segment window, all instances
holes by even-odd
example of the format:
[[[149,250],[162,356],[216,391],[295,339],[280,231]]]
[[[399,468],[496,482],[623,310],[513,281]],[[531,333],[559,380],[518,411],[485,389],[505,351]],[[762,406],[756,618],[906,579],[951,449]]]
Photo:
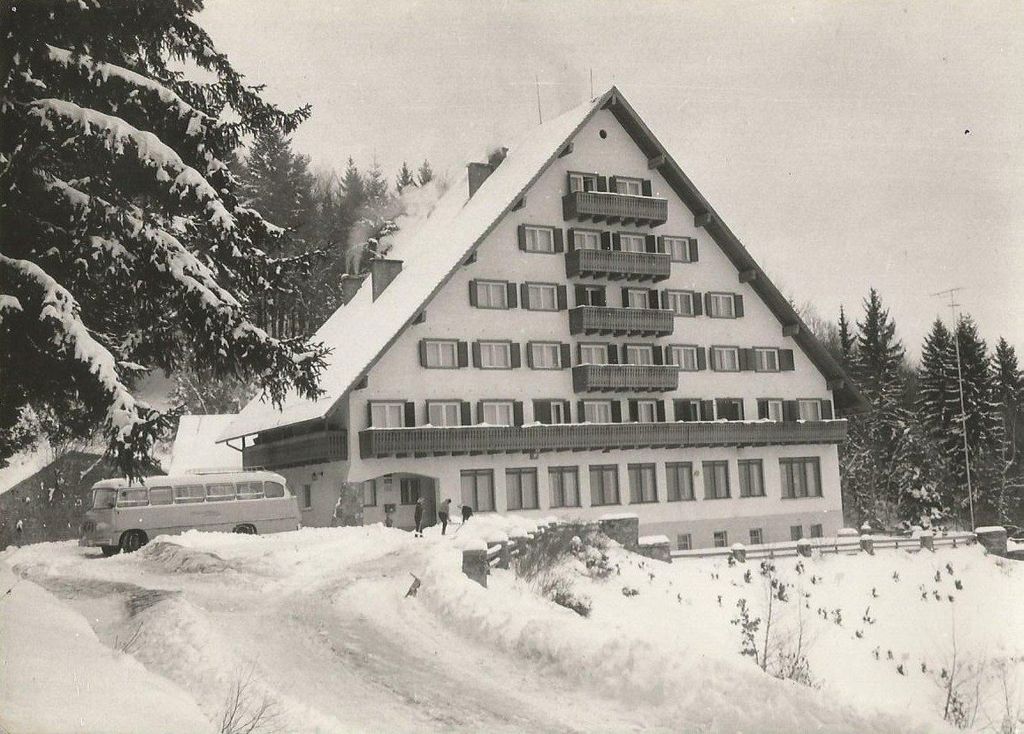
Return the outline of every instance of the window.
[[[300,496],[301,509],[307,510],[312,508],[312,488],[310,484],[304,484],[302,488],[301,497]]]
[[[577,306],[606,306],[605,290],[604,286],[590,285],[577,285],[575,288]]]
[[[638,234],[631,234],[623,233],[618,235],[619,245],[619,249],[624,252],[642,253],[646,251],[645,239],[644,235]]]
[[[558,311],[558,303],[557,286],[553,284],[527,283],[526,288],[527,292],[524,306],[529,310],[538,311]]]
[[[630,493],[630,502],[634,504],[641,503],[656,503],[658,500],[656,483],[655,464],[629,464],[628,469],[628,477]]]
[[[705,500],[730,498],[730,491],[728,471],[728,463],[724,461],[704,461],[703,465]]]
[[[821,524],[812,524],[809,529],[810,538],[823,538],[823,528]]]
[[[174,487],[174,501],[177,503],[185,503],[204,502],[206,495],[206,488],[202,485],[187,485]]]
[[[363,499],[362,503],[364,507],[372,507],[377,505],[377,501],[376,484],[375,480],[367,480],[363,482]]]
[[[404,427],[405,408],[405,402],[374,402],[370,403],[371,427],[382,428]]]
[[[669,347],[668,356],[670,364],[678,366],[682,371],[696,371],[698,368],[697,346],[680,346],[674,345]]]
[[[168,505],[173,503],[174,497],[173,489],[170,487],[152,487],[149,491],[149,501],[150,505]]]
[[[432,401],[427,401],[428,422],[432,426],[445,427],[458,426],[462,425],[461,414],[462,410],[460,401]]]
[[[398,480],[398,491],[402,505],[415,505],[420,496],[420,480],[409,477]]]
[[[494,342],[478,341],[479,357],[479,367],[483,369],[510,369],[512,365],[511,354],[511,344],[508,342]]]
[[[650,345],[626,345],[626,363],[633,365],[652,365],[654,361],[653,356],[653,347]]]
[[[525,231],[525,251],[530,252],[552,253],[555,252],[554,233],[553,229],[549,227],[540,227],[527,225],[524,229]]]
[[[689,239],[684,237],[674,237],[666,236],[662,238],[664,251],[670,255],[672,261],[686,263],[691,262]]]
[[[234,499],[235,493],[234,485],[230,483],[215,483],[206,485],[207,489],[207,501],[224,501]]]
[[[715,401],[716,411],[716,418],[719,420],[738,421],[743,420],[744,416],[742,399],[730,398],[720,398]]]
[[[533,342],[528,345],[530,351],[529,360],[530,366],[534,369],[558,369],[562,367],[560,355],[562,346],[558,343],[549,343]]]
[[[674,401],[675,409],[675,421],[694,422],[701,420],[701,401],[696,399],[678,399]]]
[[[236,497],[239,499],[258,499],[263,497],[263,483],[260,481],[252,482],[240,482],[236,484]]]
[[[760,528],[751,528],[749,532],[750,542],[751,545],[762,545],[764,541],[763,540],[763,530]]]
[[[687,533],[688,534],[677,534],[677,550],[692,550],[692,539],[691,535]]]
[[[564,424],[570,422],[569,409],[568,404],[560,400],[550,402],[550,424]]]
[[[802,525],[790,526],[790,533],[792,541],[797,541],[803,539],[803,534]]]
[[[285,489],[283,483],[267,481],[264,484],[264,494],[265,498],[283,498],[285,495]]]
[[[623,305],[628,308],[642,309],[646,309],[650,308],[650,291],[646,289],[628,289],[626,293],[626,299]]]
[[[775,372],[779,371],[778,349],[773,348],[754,348],[754,370],[760,372]]]
[[[760,459],[738,460],[740,493],[740,497],[761,497],[765,496],[763,476],[763,464]]]
[[[630,178],[616,178],[615,185],[615,193],[636,196],[642,196],[642,180]]]
[[[579,250],[596,250],[600,249],[600,233],[596,231],[582,230],[573,230],[573,248]]]
[[[535,468],[525,468],[523,469],[506,469],[506,478],[507,510],[521,510],[538,509],[537,472]]]
[[[677,316],[693,317],[695,313],[694,306],[694,292],[667,290],[664,291],[667,309],[671,311]]]
[[[606,344],[580,344],[580,364],[608,364],[608,349]]]
[[[476,281],[476,304],[477,308],[506,309],[509,307],[508,300],[508,283],[504,281]]]
[[[117,502],[117,507],[129,507],[144,506],[149,503],[148,491],[143,488],[141,489],[122,489],[118,491]]]
[[[782,483],[782,498],[822,497],[820,465],[818,457],[800,457],[779,459]]]
[[[482,423],[491,425],[510,426],[514,424],[514,406],[512,401],[481,401]]]
[[[658,422],[658,401],[654,400],[637,400],[636,405],[636,421],[642,423],[651,423]]]
[[[783,421],[784,416],[783,407],[783,401],[780,399],[765,399],[765,412],[763,416],[772,421]]]
[[[457,341],[453,340],[425,340],[425,366],[428,368],[456,368],[458,365],[458,348]]]
[[[591,506],[619,504],[618,473],[618,465],[594,465],[589,468],[591,496]]]
[[[595,191],[597,187],[597,174],[569,173],[569,192],[584,192]]]
[[[612,411],[610,401],[588,401],[583,401],[583,422],[590,423],[612,423]]]
[[[713,370],[718,371],[739,371],[738,347],[711,347],[711,365]]]
[[[666,464],[667,486],[667,501],[687,501],[694,500],[692,466],[691,462],[671,462]]]
[[[806,421],[821,421],[821,405],[820,400],[802,399],[798,400],[799,414],[799,419]]]
[[[713,536],[713,546],[719,548],[728,547],[728,536],[727,531],[722,530],[720,531],[714,531]]]
[[[549,482],[550,504],[552,508],[563,507],[580,507],[580,501],[577,467],[550,467],[549,472]]]
[[[715,318],[734,318],[736,315],[735,306],[735,302],[733,294],[718,293],[707,293],[708,305],[708,316]]]
[[[559,424],[570,423],[568,401],[547,399],[548,400],[534,400],[533,406],[534,420],[539,423],[546,424]]]
[[[461,475],[461,497],[463,505],[468,505],[478,512],[494,511],[495,507],[494,500],[493,470],[462,470]]]

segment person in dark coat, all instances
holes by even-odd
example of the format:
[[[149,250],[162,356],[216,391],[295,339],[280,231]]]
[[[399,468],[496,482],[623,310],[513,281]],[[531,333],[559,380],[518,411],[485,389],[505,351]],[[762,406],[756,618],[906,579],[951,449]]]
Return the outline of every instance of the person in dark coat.
[[[423,537],[422,531],[424,511],[424,500],[421,496],[417,501],[414,509],[415,531],[415,537]]]
[[[445,535],[450,516],[450,509],[451,499],[449,498],[443,501],[438,511],[438,517],[442,525],[442,535]]]
[[[471,506],[467,505],[462,505],[462,519],[464,524],[473,514],[473,510]]]

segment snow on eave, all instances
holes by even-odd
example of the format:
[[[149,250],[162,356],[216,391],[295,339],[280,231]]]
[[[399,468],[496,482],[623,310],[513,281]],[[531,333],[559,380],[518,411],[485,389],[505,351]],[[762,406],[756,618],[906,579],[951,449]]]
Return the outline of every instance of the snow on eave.
[[[545,171],[580,128],[618,92],[613,86],[608,92],[532,130],[510,150],[502,163],[469,198],[465,174],[451,187],[415,234],[402,240],[403,269],[374,302],[371,288],[360,288],[349,303],[329,318],[313,338],[334,350],[321,377],[322,397],[311,401],[291,392],[279,409],[258,399],[250,402],[217,440],[222,442],[301,421],[325,418],[350,389],[377,361],[451,277],[466,258]]]

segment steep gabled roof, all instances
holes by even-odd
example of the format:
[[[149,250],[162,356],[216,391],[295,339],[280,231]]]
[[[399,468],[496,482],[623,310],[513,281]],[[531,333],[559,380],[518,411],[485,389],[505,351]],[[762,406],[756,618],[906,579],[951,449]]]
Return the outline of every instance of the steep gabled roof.
[[[280,410],[258,399],[250,402],[220,436],[220,442],[278,427],[325,419],[336,405],[412,322],[478,245],[511,209],[597,111],[608,107],[686,205],[697,214],[697,223],[709,233],[751,285],[796,340],[833,387],[839,408],[855,408],[863,401],[839,365],[816,340],[787,301],[775,287],[614,86],[604,94],[528,132],[470,199],[465,175],[451,186],[419,229],[402,237],[401,252],[394,255],[404,261],[403,269],[374,302],[369,284],[361,287],[352,300],[332,315],[313,338],[333,348],[320,383],[325,394],[313,401],[290,393]]]

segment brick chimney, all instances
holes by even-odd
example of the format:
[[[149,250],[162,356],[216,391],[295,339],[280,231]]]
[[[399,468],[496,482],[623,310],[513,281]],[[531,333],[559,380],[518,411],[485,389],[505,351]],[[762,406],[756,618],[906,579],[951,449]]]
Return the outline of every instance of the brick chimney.
[[[372,300],[375,301],[401,271],[404,262],[400,260],[380,259],[374,259],[370,265],[370,270],[372,285]]]
[[[489,163],[472,162],[467,165],[468,171],[469,197],[472,197],[483,183],[490,176],[494,169]]]
[[[366,274],[358,275],[349,274],[344,276],[340,282],[340,295],[343,304],[347,304],[354,297],[366,278]]]

